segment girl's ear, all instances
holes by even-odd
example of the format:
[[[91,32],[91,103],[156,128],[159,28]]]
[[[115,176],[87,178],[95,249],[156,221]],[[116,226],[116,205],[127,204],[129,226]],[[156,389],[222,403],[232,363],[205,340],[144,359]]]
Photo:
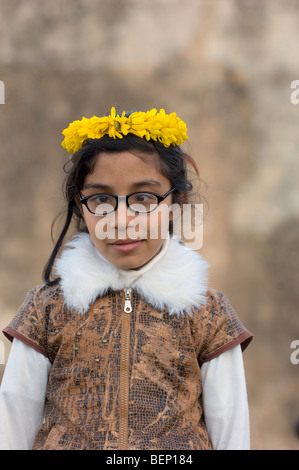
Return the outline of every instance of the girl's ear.
[[[79,222],[79,226],[85,227],[86,225],[84,213],[83,208],[83,206],[80,200],[80,198],[78,194],[76,194],[75,197],[75,202],[74,213],[75,213],[77,217]]]
[[[76,195],[75,198],[74,214],[76,215],[77,219],[77,229],[80,231],[86,231],[87,233],[87,228],[85,218],[83,209],[83,205],[81,204],[80,199],[78,195]]]
[[[188,192],[186,191],[182,193],[181,192],[178,200],[178,204],[182,206],[183,204],[187,204],[188,202]]]
[[[78,194],[76,194],[75,197],[75,201],[76,205],[80,212],[83,218],[83,210],[81,202]]]

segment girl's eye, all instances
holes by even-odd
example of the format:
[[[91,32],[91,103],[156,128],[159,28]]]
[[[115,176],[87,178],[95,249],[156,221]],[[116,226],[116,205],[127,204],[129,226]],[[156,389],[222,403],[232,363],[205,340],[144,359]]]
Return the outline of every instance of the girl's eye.
[[[144,202],[148,200],[148,196],[146,195],[138,195],[135,197],[135,201],[138,202]]]
[[[129,201],[129,205],[131,209],[137,212],[148,212],[152,210],[157,206],[158,202],[157,197],[152,194],[148,193],[138,193],[130,196]]]
[[[91,203],[96,204],[112,204],[114,199],[107,195],[98,195],[91,198]]]
[[[143,193],[145,194],[138,194],[134,195],[134,202],[137,203],[148,203],[155,202],[156,200],[155,196],[152,196],[154,195]]]
[[[88,209],[93,213],[97,215],[103,215],[113,211],[116,205],[116,201],[112,196],[105,194],[99,194],[91,197],[87,200]]]

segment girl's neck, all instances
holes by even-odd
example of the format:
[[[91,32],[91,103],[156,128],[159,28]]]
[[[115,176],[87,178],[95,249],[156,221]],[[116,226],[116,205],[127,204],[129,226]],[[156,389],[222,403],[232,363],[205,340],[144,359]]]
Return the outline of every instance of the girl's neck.
[[[163,257],[167,250],[169,245],[170,239],[169,233],[168,236],[164,241],[158,253],[150,260],[139,268],[124,270],[126,269],[120,269],[119,271],[121,275],[127,279],[130,283],[134,281],[142,275],[147,271]]]

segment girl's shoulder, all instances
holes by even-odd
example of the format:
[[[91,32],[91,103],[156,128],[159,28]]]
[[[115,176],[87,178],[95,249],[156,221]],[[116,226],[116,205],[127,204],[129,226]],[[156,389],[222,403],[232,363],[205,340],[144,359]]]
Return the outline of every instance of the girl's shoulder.
[[[218,290],[213,288],[208,288],[206,292],[206,301],[203,310],[205,310],[210,319],[214,317],[223,316],[228,316],[232,318],[238,318],[235,310],[231,303],[225,294]]]
[[[51,312],[60,311],[64,304],[63,296],[58,282],[54,284],[50,285],[43,284],[37,285],[28,292],[9,325],[4,331],[4,335],[10,329],[18,329],[21,325],[26,326],[30,325],[40,329],[41,324],[46,322]]]
[[[3,331],[3,334],[11,341],[16,338],[49,358],[48,337],[49,330],[53,324],[57,323],[58,319],[65,322],[69,319],[71,313],[65,308],[63,295],[58,282],[51,285],[42,284],[36,286],[29,291],[14,317]]]
[[[41,284],[37,285],[30,290],[25,297],[23,304],[30,305],[34,305],[37,307],[40,303],[43,305],[48,305],[49,302],[53,302],[61,299],[62,293],[60,285],[58,281],[52,284]]]

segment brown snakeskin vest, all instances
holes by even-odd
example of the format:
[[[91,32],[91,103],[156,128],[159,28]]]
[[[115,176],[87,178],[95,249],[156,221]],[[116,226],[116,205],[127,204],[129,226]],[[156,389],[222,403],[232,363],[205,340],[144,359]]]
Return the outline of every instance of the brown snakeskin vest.
[[[42,285],[30,291],[23,305],[3,333],[10,339],[16,337],[49,358],[52,364],[48,381],[43,424],[34,441],[33,449],[103,449],[158,450],[213,449],[204,422],[202,399],[201,364],[240,343],[245,350],[252,337],[242,324],[224,295],[214,290],[208,291],[206,304],[191,315],[187,314],[180,317],[170,315],[166,307],[162,312],[154,308],[132,289],[109,292],[96,300],[87,313],[82,315],[68,309],[64,304],[64,298],[58,285],[50,287]]]

